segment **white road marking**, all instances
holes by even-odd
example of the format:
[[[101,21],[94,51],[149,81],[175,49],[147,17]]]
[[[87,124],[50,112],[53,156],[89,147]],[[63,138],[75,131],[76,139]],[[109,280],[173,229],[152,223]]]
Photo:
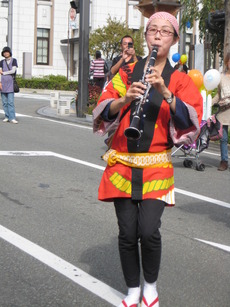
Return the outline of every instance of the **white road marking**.
[[[66,160],[76,163],[91,167],[96,169],[103,170],[105,169],[105,167],[95,164],[81,160],[67,156],[63,155],[48,151],[0,151],[0,156],[50,156],[63,159]]]
[[[19,117],[26,117],[33,118],[33,116],[27,115],[16,113],[15,115]],[[5,114],[3,110],[0,110],[0,114]]]
[[[54,156],[54,153],[49,151],[0,151],[0,156]]]
[[[25,98],[36,99],[50,101],[50,95],[44,95],[33,93],[34,94],[24,93],[19,93],[15,94],[16,97]]]
[[[55,157],[67,160],[73,162],[87,166],[97,169],[101,170],[105,170],[105,167],[95,164],[81,160],[74,158],[59,154],[55,153],[52,154],[55,156]]]
[[[92,163],[78,159],[74,158],[64,155],[49,151],[0,151],[0,156],[51,156],[62,159],[72,162],[76,163],[104,171],[105,167]],[[207,202],[220,206],[225,207],[230,209],[230,204],[219,200],[208,197],[181,189],[175,188],[175,192],[181,194]]]
[[[203,153],[206,154],[217,156],[220,156],[220,153],[216,153],[210,152],[206,150],[204,150]]]
[[[83,124],[82,125],[80,124],[73,123],[57,120],[52,119],[43,117],[34,116],[26,115],[18,113],[16,113],[16,117],[24,117],[37,119],[56,123],[63,125],[71,126],[80,128],[88,130],[92,130],[93,128],[89,126],[87,126]],[[1,110],[0,109],[0,114],[4,114],[5,113]]]
[[[212,246],[216,247],[225,251],[230,252],[230,246],[225,245],[216,243],[214,242],[203,240],[196,238],[194,239],[196,240]]]
[[[175,192],[186,195],[186,196],[190,196],[190,197],[202,200],[206,202],[212,203],[216,205],[225,207],[230,209],[230,204],[226,202],[220,201],[219,200],[208,197],[202,195],[187,191],[181,189],[175,188]]]
[[[62,259],[46,250],[0,225],[0,237],[45,264],[52,268],[81,286],[87,289],[99,297],[107,301],[113,306],[117,306],[124,297],[123,294],[112,288],[102,282]],[[0,151],[0,156],[51,156],[90,167],[104,171],[105,167],[67,156],[48,151]],[[221,206],[228,208],[230,208],[230,204],[204,196],[179,189],[175,189],[176,192],[182,194]],[[209,244],[227,251],[230,251],[230,247],[207,241],[196,239],[204,243]]]
[[[48,118],[33,116],[26,115],[22,114],[16,113],[16,116],[19,117],[24,117],[33,118],[41,120],[45,120],[48,121],[65,125],[73,126],[90,130],[94,129],[91,127],[82,125],[71,123],[66,122],[62,121],[55,120]],[[219,153],[215,153],[205,150],[204,149],[203,154],[204,154],[216,156],[220,156],[220,154]],[[4,114],[4,111],[2,110],[0,110],[0,113]],[[175,156],[173,157],[177,158],[177,156]],[[189,157],[190,156],[186,157],[189,158]]]
[[[124,295],[116,290],[95,278],[91,276],[77,267],[41,247],[28,240],[23,237],[0,225],[0,237],[36,259],[40,261],[56,271],[63,275],[77,284],[85,288],[96,295],[109,303],[114,306],[118,306],[118,305],[124,297]]]
[[[51,119],[42,117],[37,117],[33,116],[33,118],[46,121],[52,122],[64,125],[76,127],[88,130],[93,130],[93,128],[89,126],[87,126],[83,124],[82,125],[74,123],[67,122],[56,120]]]
[[[72,123],[57,121],[59,120],[55,120],[48,118],[32,116],[16,113],[16,116],[19,117],[26,117],[33,118],[37,119],[44,120],[61,124],[66,125],[78,127],[91,130],[93,129],[92,127],[81,125]],[[203,154],[206,154],[216,156],[220,156],[220,154],[219,153],[215,153],[205,150],[204,149]],[[0,113],[4,114],[4,111],[2,110],[0,110]],[[186,157],[189,158],[189,157],[190,156]],[[173,156],[176,157],[178,156]]]

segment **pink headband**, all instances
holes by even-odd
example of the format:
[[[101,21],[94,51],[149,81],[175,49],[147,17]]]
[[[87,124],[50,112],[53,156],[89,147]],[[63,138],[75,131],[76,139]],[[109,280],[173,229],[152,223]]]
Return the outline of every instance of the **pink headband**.
[[[150,23],[153,19],[163,19],[169,21],[175,30],[178,36],[179,36],[179,26],[177,20],[172,14],[165,12],[156,12],[158,13],[154,13],[149,19],[146,26],[146,32],[148,28]]]

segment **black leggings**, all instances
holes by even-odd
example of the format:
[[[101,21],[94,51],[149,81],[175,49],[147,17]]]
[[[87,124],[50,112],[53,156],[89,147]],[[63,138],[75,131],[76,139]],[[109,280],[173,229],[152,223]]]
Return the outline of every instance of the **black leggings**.
[[[93,79],[95,83],[95,85],[99,86],[102,90],[104,85],[105,79],[106,78],[98,78],[94,77]]]
[[[159,230],[161,223],[161,217],[164,210],[165,204],[163,201],[153,199],[149,199],[137,202],[130,199],[120,198],[122,199],[116,199],[114,203],[115,206],[119,229],[119,249],[122,268],[125,280],[128,287],[138,287],[140,284],[140,263],[138,242],[140,241],[142,265],[144,277],[147,282],[152,283],[157,280],[160,266],[161,254],[161,236]]]

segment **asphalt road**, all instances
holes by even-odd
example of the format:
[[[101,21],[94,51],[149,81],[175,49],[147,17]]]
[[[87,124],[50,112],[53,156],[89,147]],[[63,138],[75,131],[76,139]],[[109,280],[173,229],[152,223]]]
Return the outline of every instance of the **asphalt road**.
[[[102,138],[93,135],[91,127],[66,119],[51,119],[38,114],[37,110],[49,104],[47,99],[37,96],[27,96],[17,95],[15,104],[19,122],[18,126],[0,121],[0,137],[1,141],[0,156],[1,169],[0,200],[0,307],[68,307],[117,306],[126,292],[126,288],[121,271],[117,246],[117,224],[112,203],[105,203],[97,201],[97,191],[105,163],[100,158],[106,148]],[[166,208],[162,220],[161,232],[163,240],[163,250],[161,268],[158,283],[160,307],[230,307],[230,171],[218,172],[217,167],[219,163],[219,148],[211,143],[209,148],[201,154],[201,159],[205,165],[205,171],[201,172],[183,167],[183,159],[174,156],[176,191],[176,207]],[[4,114],[0,113],[1,120]]]

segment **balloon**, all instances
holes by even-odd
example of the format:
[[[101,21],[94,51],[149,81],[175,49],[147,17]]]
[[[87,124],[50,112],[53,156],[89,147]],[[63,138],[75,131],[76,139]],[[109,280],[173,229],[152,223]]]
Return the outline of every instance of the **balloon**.
[[[204,90],[206,91],[206,89],[203,83],[202,85],[199,89],[200,92]]]
[[[191,27],[191,22],[189,21],[186,22],[186,26],[189,30]]]
[[[187,60],[187,55],[186,54],[182,54],[180,60],[182,64],[185,64]]]
[[[180,54],[179,53],[175,53],[174,55],[173,53],[172,59],[174,62],[178,62],[180,59]]]
[[[189,71],[188,74],[191,78],[198,89],[200,89],[203,84],[203,77],[202,73],[199,70],[193,69]]]
[[[218,86],[220,82],[221,76],[218,70],[214,69],[211,69],[207,71],[204,76],[204,85],[205,87],[208,91],[213,90]]]

